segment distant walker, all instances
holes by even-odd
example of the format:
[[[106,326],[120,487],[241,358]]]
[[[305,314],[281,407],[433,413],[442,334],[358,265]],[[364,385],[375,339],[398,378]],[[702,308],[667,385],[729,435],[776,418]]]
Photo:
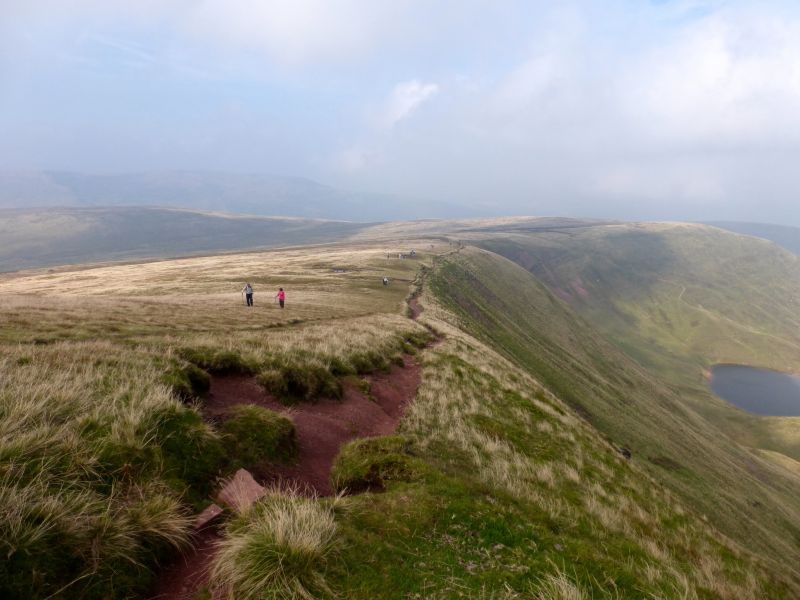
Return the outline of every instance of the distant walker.
[[[245,297],[247,306],[253,306],[253,289],[250,283],[248,281],[243,288],[242,293]]]
[[[285,293],[282,287],[281,287],[275,296],[278,302],[281,309],[283,309],[285,305]]]

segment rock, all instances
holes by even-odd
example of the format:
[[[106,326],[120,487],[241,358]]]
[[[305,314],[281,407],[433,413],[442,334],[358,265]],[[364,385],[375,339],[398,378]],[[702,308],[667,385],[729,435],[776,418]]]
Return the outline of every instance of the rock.
[[[216,504],[212,503],[196,516],[194,528],[197,531],[202,529],[214,521],[223,513],[223,509]]]
[[[229,506],[235,510],[240,512],[248,508],[266,493],[266,489],[255,481],[250,472],[244,469],[239,469],[217,495],[217,500],[221,503]]]
[[[618,451],[624,458],[629,460],[632,456],[631,452],[628,448],[624,447],[619,447]]]

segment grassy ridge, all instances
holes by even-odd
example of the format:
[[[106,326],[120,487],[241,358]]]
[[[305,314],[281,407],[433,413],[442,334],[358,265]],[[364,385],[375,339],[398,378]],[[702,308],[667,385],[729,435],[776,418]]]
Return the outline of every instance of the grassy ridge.
[[[638,349],[639,355],[647,365],[663,371],[669,360],[710,364],[723,361],[761,364],[778,370],[800,370],[800,319],[797,315],[800,299],[800,259],[763,240],[731,234],[710,227],[678,224],[586,228],[560,235],[556,233],[483,240],[481,245],[520,264],[546,283],[551,290],[608,333]]]
[[[635,461],[674,491],[698,513],[704,515],[725,534],[793,572],[798,554],[798,521],[800,510],[796,497],[799,482],[796,476],[732,442],[711,424],[686,407],[668,384],[654,377],[602,338],[521,267],[496,255],[469,248],[443,264],[431,282],[450,310],[458,314],[462,325],[496,347],[574,406],[598,429],[633,451]]]
[[[708,222],[707,224],[726,230],[745,235],[762,238],[770,241],[800,256],[800,228],[791,226],[757,223],[722,221],[716,222]]]

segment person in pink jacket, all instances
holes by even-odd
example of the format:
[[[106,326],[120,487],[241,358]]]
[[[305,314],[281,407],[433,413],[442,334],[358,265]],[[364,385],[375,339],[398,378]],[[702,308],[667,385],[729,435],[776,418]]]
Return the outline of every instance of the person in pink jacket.
[[[281,309],[283,309],[285,305],[285,293],[282,287],[281,287],[277,293],[276,296],[277,299]]]

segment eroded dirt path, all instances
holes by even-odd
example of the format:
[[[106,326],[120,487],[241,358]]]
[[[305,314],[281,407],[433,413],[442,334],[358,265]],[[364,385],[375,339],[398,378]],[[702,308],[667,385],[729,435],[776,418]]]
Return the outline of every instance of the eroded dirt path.
[[[341,446],[354,439],[391,434],[396,428],[405,407],[414,397],[420,382],[421,366],[414,356],[405,356],[403,367],[393,366],[390,372],[368,375],[364,378],[369,386],[369,396],[353,383],[345,383],[343,399],[323,399],[313,402],[304,402],[288,408],[265,391],[252,377],[233,376],[213,378],[210,391],[203,408],[204,414],[213,419],[223,419],[227,411],[236,404],[255,404],[287,416],[295,425],[298,443],[298,456],[295,463],[288,465],[271,464],[252,469],[254,477],[264,485],[281,481],[296,484],[308,493],[323,496],[333,493],[329,479],[331,468]]]
[[[211,567],[216,551],[216,545],[222,536],[218,528],[210,527],[197,533],[194,537],[192,547],[160,573],[150,597],[153,600],[193,600],[200,590],[208,584]]]
[[[411,313],[410,318],[416,321],[421,314],[423,310],[423,308],[419,302],[418,296],[414,296],[409,299],[408,304]]]

